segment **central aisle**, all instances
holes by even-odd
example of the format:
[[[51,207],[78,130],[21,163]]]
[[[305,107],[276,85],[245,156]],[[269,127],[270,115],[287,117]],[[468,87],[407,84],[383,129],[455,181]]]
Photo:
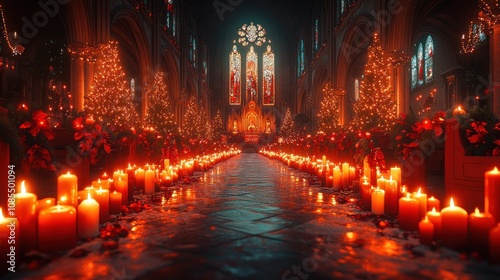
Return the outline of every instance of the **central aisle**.
[[[152,208],[138,213],[130,213],[115,221],[130,229],[129,236],[119,239],[117,249],[103,250],[103,239],[98,238],[83,244],[65,256],[54,260],[40,270],[9,275],[8,279],[22,277],[28,279],[261,279],[490,279],[495,279],[500,273],[500,267],[490,266],[486,263],[464,260],[459,253],[443,248],[430,250],[427,246],[419,245],[418,237],[404,232],[395,227],[378,228],[377,218],[365,212],[361,212],[355,203],[355,195],[349,192],[338,193],[320,187],[316,178],[254,153],[238,155],[203,173],[196,173],[192,181],[170,187],[167,192],[138,198],[152,203]]]

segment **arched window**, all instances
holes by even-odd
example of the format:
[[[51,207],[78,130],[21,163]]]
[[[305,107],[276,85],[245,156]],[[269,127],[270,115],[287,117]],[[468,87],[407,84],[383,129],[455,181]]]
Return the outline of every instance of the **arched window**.
[[[241,84],[240,80],[241,74],[241,56],[237,49],[237,45],[234,45],[232,51],[229,56],[229,68],[230,72],[229,79],[229,103],[232,105],[239,105],[241,102]]]
[[[258,80],[257,81],[258,65],[258,57],[254,50],[253,46],[250,46],[250,49],[246,56],[246,98],[249,99],[257,101],[257,90],[258,90],[257,86]]]
[[[357,79],[355,79],[354,84],[354,96],[356,101],[359,100],[359,95],[360,91],[359,84],[359,80]]]
[[[411,63],[411,89],[413,89],[416,87],[417,83],[417,58],[415,54],[412,58]]]
[[[131,95],[134,99],[135,97],[135,88],[136,90],[135,80],[133,77],[130,81],[130,89]]]
[[[298,59],[298,76],[301,76],[304,71],[305,67],[304,46],[304,41],[305,40],[301,39],[299,44]]]
[[[417,58],[418,76],[418,85],[420,85],[424,83],[424,64],[423,47],[421,43],[420,43],[417,50]]]
[[[275,73],[274,69],[275,64],[274,63],[274,53],[273,53],[270,45],[268,45],[266,51],[263,55],[263,105],[274,105],[275,93],[274,95]]]
[[[202,64],[202,79],[203,83],[206,83],[207,79],[208,72],[208,68],[207,64],[206,59],[203,59]]]
[[[319,19],[317,18],[315,19],[314,34],[314,48],[316,52],[319,48]]]
[[[431,36],[429,35],[427,38],[425,45],[425,82],[428,82],[432,80],[433,76],[433,66],[434,46],[433,41]]]
[[[169,32],[174,36],[175,36],[175,9],[174,0],[169,0],[165,1],[166,8],[165,6],[166,11],[165,16],[165,21],[164,23]]]
[[[341,0],[340,3],[340,12],[342,15],[345,11],[345,9],[346,5],[345,0]]]

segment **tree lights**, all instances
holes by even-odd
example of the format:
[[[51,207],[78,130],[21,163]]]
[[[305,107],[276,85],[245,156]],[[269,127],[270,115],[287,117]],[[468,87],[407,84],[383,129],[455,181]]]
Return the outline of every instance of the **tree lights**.
[[[339,104],[338,95],[341,95],[345,92],[338,90],[332,88],[330,83],[327,83],[323,89],[323,100],[321,101],[321,105],[320,110],[318,114],[318,121],[317,119],[318,130],[328,134],[335,132],[339,125]]]

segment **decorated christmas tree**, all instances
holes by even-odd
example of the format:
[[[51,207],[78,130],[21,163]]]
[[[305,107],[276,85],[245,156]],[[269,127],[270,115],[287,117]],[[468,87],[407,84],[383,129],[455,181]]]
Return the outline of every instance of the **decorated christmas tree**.
[[[200,106],[198,115],[197,116],[197,121],[196,121],[198,133],[198,138],[205,139],[210,139],[211,129],[208,119],[208,115],[206,110],[205,110],[204,106]]]
[[[174,135],[178,133],[178,127],[175,120],[174,110],[173,109],[168,92],[166,83],[164,81],[164,72],[157,72],[154,79],[154,82],[147,91],[148,97],[148,101],[147,112],[145,121],[146,126],[151,127],[157,131],[162,135]]]
[[[184,115],[182,130],[182,134],[185,139],[190,140],[195,139],[199,137],[198,128],[199,128],[198,123],[198,112],[196,101],[194,96],[191,96],[188,100],[187,104],[186,105],[186,111]]]
[[[113,129],[120,130],[126,130],[137,126],[138,122],[138,115],[134,106],[133,97],[130,92],[118,55],[118,47],[117,42],[112,42],[102,45],[100,49],[101,56],[97,63],[92,86],[85,103],[85,109],[87,113],[97,121],[102,122],[107,125],[111,125]]]
[[[334,133],[339,124],[339,111],[338,96],[338,92],[332,88],[330,83],[327,83],[323,89],[323,99],[321,103],[320,110],[318,114],[317,124],[318,130],[328,134]]]
[[[390,84],[390,61],[384,52],[380,44],[377,34],[375,34],[372,43],[368,49],[368,57],[364,72],[364,77],[360,85],[360,91],[359,98],[354,104],[354,117],[352,123],[353,129],[386,131],[390,130],[396,117],[396,108]]]
[[[286,140],[290,140],[294,138],[296,134],[295,125],[293,120],[291,114],[290,108],[287,108],[285,116],[280,131],[279,135],[285,139]]]
[[[212,121],[212,135],[214,140],[219,140],[222,134],[223,135],[224,134],[224,130],[223,123],[221,115],[220,110],[217,110],[217,112],[213,120]]]

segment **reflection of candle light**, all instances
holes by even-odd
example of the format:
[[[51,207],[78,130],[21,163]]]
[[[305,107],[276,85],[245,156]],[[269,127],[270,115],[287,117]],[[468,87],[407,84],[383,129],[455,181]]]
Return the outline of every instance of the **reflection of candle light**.
[[[317,202],[319,203],[323,203],[323,195],[320,191],[320,193],[318,193]]]

